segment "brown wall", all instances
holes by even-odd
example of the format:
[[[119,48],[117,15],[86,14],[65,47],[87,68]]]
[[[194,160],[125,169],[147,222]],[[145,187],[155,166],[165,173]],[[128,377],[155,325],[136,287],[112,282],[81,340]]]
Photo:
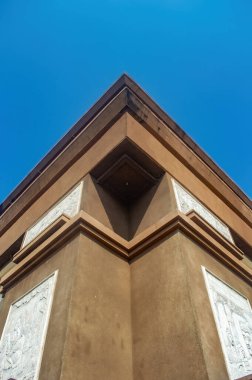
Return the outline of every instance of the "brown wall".
[[[106,226],[110,228],[125,239],[129,239],[129,212],[127,209],[127,207],[120,202],[108,192],[95,182],[95,181],[89,174],[84,177],[83,198],[81,206],[81,209]]]
[[[205,285],[201,267],[203,265],[246,296],[252,301],[251,288],[226,267],[181,233],[177,232],[152,247],[144,254],[129,263],[111,252],[87,236],[79,234],[40,264],[8,291],[1,307],[0,331],[4,325],[10,304],[58,268],[59,272],[39,380],[83,380],[134,380],[172,380],[176,379],[211,380],[229,380]],[[170,151],[129,115],[125,114],[81,157],[17,220],[1,238],[2,252],[77,182],[84,177],[84,195],[81,209],[126,239],[138,234],[177,207],[171,185],[170,175],[176,178],[225,222],[232,227],[247,240],[251,242],[251,228]],[[93,181],[88,173],[104,156],[127,136],[167,171],[160,184],[150,190],[129,210]]]
[[[130,234],[131,238],[137,235],[145,229],[153,225],[170,212],[176,210],[176,203],[174,194],[172,189],[172,185],[170,176],[166,172],[165,174],[157,185],[152,188],[143,196],[132,205],[130,211]]]
[[[129,263],[87,236],[80,234],[68,242],[60,249],[41,263],[7,292],[2,305],[0,317],[0,328],[2,332],[10,304],[55,271],[59,271],[40,374],[40,380],[67,380],[71,378],[78,380],[108,379],[113,380],[164,380],[185,378],[197,380],[229,380],[202,272],[202,265],[246,296],[252,301],[251,287],[221,263],[180,232],[176,232],[152,247],[146,252]]]
[[[252,294],[250,286],[207,252],[181,233],[176,233],[151,249],[147,253],[133,261],[131,265],[132,297],[133,358],[134,362],[134,378],[138,380],[168,379],[225,380],[229,379],[206,287],[202,270],[202,265],[249,299],[252,305]]]
[[[14,301],[38,284],[57,269],[58,275],[40,373],[39,380],[50,380],[89,379],[132,380],[132,351],[131,318],[130,271],[128,262],[118,257],[88,238],[82,235],[78,235],[45,261],[44,261],[12,288],[8,290],[1,305],[0,324],[0,332],[3,329],[10,306]]]
[[[188,282],[187,271],[182,250],[180,248],[180,234],[175,234],[150,250],[148,253],[137,259],[131,265],[132,297],[133,351],[134,365],[134,380],[164,380],[183,379],[206,380],[207,376],[203,353],[199,338]]]
[[[196,175],[182,162],[177,158],[175,154],[156,139],[136,120],[129,114],[127,116],[127,136],[151,157],[163,167],[172,177],[176,179],[222,220],[252,245],[252,241],[251,226],[242,220],[239,215],[235,212],[221,199]],[[243,203],[243,207],[251,216],[251,210]]]
[[[200,335],[200,339],[204,354],[208,375],[210,380],[227,380],[228,376],[218,334],[208,296],[201,266],[205,267],[220,279],[222,280],[249,299],[252,305],[252,291],[249,285],[195,243],[183,235],[180,236],[180,248],[184,256],[184,262],[186,266],[189,287],[193,304],[193,308],[197,322],[198,330]]]
[[[130,240],[148,227],[153,225],[170,212],[175,211],[177,207],[174,194],[172,188],[171,177],[166,173],[157,185],[154,186],[132,204],[128,205],[120,201],[99,185],[95,181],[89,174],[84,177],[83,198],[81,205],[81,209],[125,239]]]
[[[78,380],[116,380],[120,379],[127,380],[132,380],[132,347],[131,328],[130,273],[129,264],[85,236],[81,236],[80,245],[77,261],[71,302],[67,337],[65,345],[63,367],[61,380],[73,379]]]
[[[97,163],[101,160],[126,137],[130,139],[163,168],[173,177],[183,184],[194,195],[222,220],[233,229],[248,242],[252,245],[252,240],[251,227],[221,199],[197,176],[180,161],[173,152],[163,145],[137,121],[130,115],[125,113],[88,151],[66,170],[48,190],[43,193],[1,237],[0,255],[17,239],[46,211],[56,202],[73,186],[91,171]],[[125,231],[119,231],[125,235]],[[244,205],[247,211],[248,207]],[[38,187],[40,186],[38,181]]]

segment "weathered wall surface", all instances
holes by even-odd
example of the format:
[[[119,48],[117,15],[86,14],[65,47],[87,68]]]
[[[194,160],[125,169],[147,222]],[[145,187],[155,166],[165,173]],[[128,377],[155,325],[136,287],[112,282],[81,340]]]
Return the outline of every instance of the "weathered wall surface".
[[[43,261],[8,290],[1,306],[0,327],[2,331],[10,305],[17,299],[58,269],[58,275],[39,379],[44,380],[66,380],[73,377],[77,380],[85,379],[136,380],[163,380],[179,378],[191,378],[195,380],[228,380],[228,375],[202,271],[202,265],[246,297],[252,302],[251,287],[197,244],[180,232],[176,232],[160,241],[129,263],[85,234],[81,233]]]
[[[134,379],[141,380],[152,380],[183,379],[206,380],[207,375],[202,348],[200,342],[190,291],[188,284],[187,270],[184,260],[184,254],[180,247],[180,235],[176,234],[151,249],[148,253],[137,259],[131,265],[132,298],[133,357],[134,363]]]
[[[129,264],[85,236],[81,236],[80,247],[76,264],[71,302],[69,312],[69,322],[67,332],[67,338],[65,344],[63,366],[61,380],[68,380],[73,378],[77,380],[102,380],[106,379],[113,380],[132,380],[132,351],[130,285],[130,271]]]

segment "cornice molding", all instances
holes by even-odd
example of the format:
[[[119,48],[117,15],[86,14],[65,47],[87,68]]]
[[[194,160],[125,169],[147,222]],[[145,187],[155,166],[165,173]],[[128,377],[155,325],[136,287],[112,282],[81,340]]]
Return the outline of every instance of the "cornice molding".
[[[174,233],[181,232],[198,244],[208,252],[219,260],[251,285],[252,283],[252,270],[243,264],[239,250],[234,256],[235,245],[232,253],[226,248],[226,242],[221,242],[221,235],[216,239],[187,216],[179,212],[173,212],[167,215],[154,225],[148,228],[129,241],[124,239],[89,215],[82,210],[76,216],[68,221],[64,221],[64,225],[55,231],[51,236],[47,230],[31,243],[29,245],[26,252],[17,253],[16,258],[21,256],[21,260],[14,259],[17,264],[0,279],[0,283],[3,293],[18,280],[51,254],[55,253],[62,245],[78,234],[83,234],[90,237],[106,247],[114,254],[129,262],[136,258],[141,254],[147,253],[149,248]],[[44,241],[43,234],[48,235]]]
[[[229,241],[226,237],[221,234],[201,217],[196,211],[191,211],[186,214],[193,222],[194,222],[211,236],[222,245],[230,252],[235,255],[239,260],[243,259],[244,255],[244,253],[233,243]]]
[[[39,246],[52,235],[58,230],[66,223],[71,219],[63,213],[59,218],[57,218],[54,222],[50,224],[51,225],[37,235],[35,239],[31,240],[31,242],[23,247],[17,252],[13,255],[13,260],[14,264],[19,262],[37,247]]]

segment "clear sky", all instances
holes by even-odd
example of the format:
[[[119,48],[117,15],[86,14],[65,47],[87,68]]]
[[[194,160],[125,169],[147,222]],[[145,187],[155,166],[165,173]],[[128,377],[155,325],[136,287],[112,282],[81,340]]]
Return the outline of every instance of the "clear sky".
[[[0,0],[0,133],[1,144],[0,153],[0,203],[66,132],[123,72],[127,73],[146,90],[149,94],[215,161],[248,195],[252,195],[252,0],[104,0]]]

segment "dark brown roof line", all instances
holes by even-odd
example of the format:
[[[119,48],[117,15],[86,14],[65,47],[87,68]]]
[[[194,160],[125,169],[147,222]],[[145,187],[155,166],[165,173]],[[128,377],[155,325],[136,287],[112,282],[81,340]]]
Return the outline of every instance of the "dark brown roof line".
[[[218,166],[193,140],[167,115],[149,96],[146,92],[127,75],[123,74],[107,91],[80,119],[52,149],[10,194],[3,202],[0,206],[0,215],[4,213],[8,208],[31,184],[50,164],[71,142],[89,123],[123,88],[127,87],[136,95],[166,124],[172,129],[174,133],[202,159],[237,195],[242,199],[244,203],[251,207],[251,201],[248,197],[235,183],[230,177],[221,170]]]
[[[131,79],[128,75],[124,74],[127,79],[126,82],[127,87],[137,95],[164,123],[168,125],[173,132],[199,157],[201,158],[203,162],[207,164],[211,169],[222,181],[228,185],[235,194],[241,198],[246,205],[252,208],[252,200],[241,189],[217,164],[187,133],[148,95],[138,84]]]

